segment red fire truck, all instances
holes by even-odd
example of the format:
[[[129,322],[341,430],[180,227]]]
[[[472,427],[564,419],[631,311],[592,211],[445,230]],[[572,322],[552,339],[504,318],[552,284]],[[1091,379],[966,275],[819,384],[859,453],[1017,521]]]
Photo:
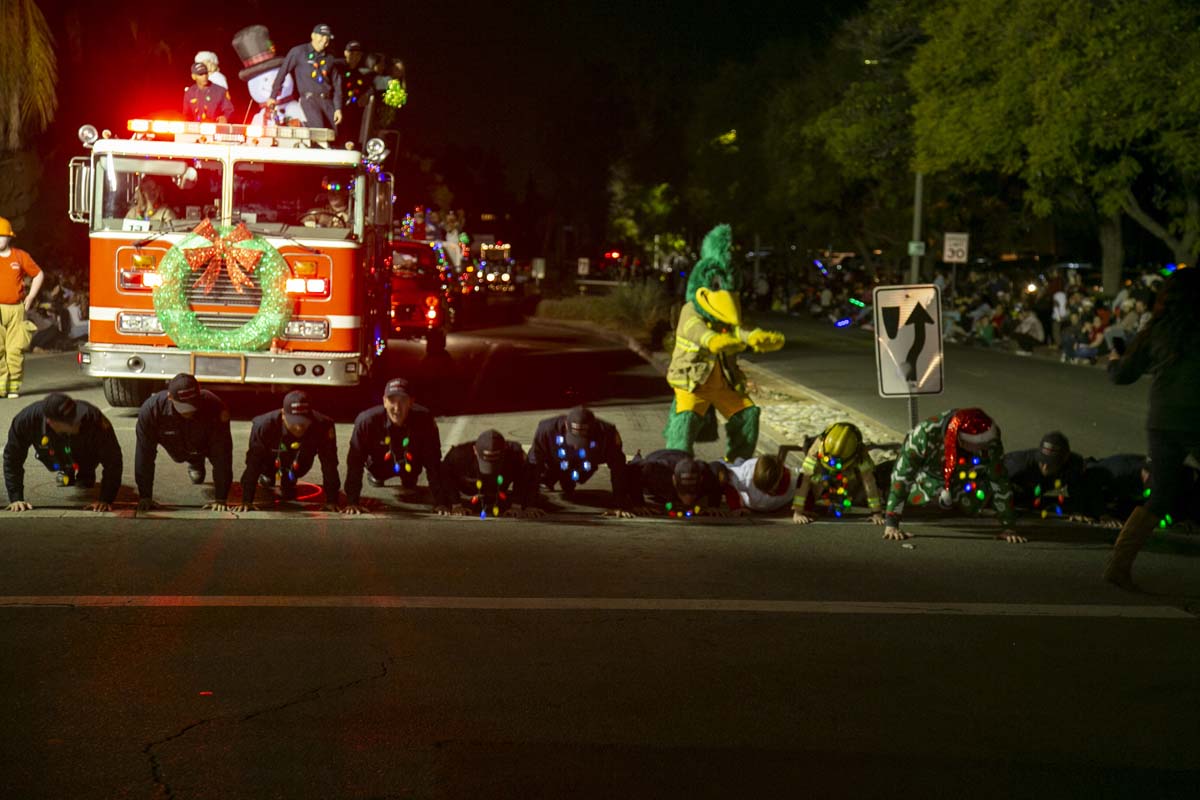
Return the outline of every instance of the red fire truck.
[[[80,129],[80,140],[91,153],[71,160],[70,218],[90,225],[90,316],[88,341],[78,356],[82,372],[103,379],[106,400],[113,406],[136,406],[174,374],[188,371],[204,382],[230,384],[352,386],[363,380],[386,347],[388,331],[393,178],[379,166],[388,154],[381,140],[372,140],[360,151],[332,148],[333,130],[151,120],[131,120],[127,139],[100,134],[90,125]]]

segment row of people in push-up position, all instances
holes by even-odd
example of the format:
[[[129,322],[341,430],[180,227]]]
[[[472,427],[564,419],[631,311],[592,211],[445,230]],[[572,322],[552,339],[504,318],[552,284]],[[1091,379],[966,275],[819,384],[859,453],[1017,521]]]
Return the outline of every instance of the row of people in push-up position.
[[[1141,456],[1119,456],[1086,465],[1060,433],[1047,434],[1038,449],[1004,454],[998,427],[979,409],[951,410],[922,422],[906,437],[896,460],[875,464],[856,425],[838,422],[803,445],[735,463],[702,461],[680,450],[659,450],[627,461],[618,429],[582,406],[540,422],[528,451],[491,429],[443,454],[434,415],[414,401],[408,381],[398,378],[387,383],[381,404],[362,412],[354,422],[346,466],[345,503],[339,506],[341,484],[334,422],[314,409],[303,390],[286,394],[282,409],[254,417],[242,475],[240,503],[229,503],[233,472],[230,415],[221,399],[182,373],[141,405],[136,426],[135,477],[141,510],[154,509],[155,464],[159,448],[187,468],[191,483],[202,484],[212,464],[214,499],[205,509],[247,511],[253,508],[258,487],[278,487],[281,500],[296,500],[299,480],[320,460],[324,508],[354,515],[366,511],[361,495],[364,478],[377,487],[396,477],[404,489],[413,489],[424,471],[436,514],[541,517],[540,488],[560,489],[567,500],[603,466],[609,469],[613,492],[609,516],[665,515],[676,517],[782,512],[790,508],[794,522],[807,525],[822,513],[839,519],[856,505],[866,506],[874,523],[885,526],[885,538],[908,538],[899,525],[906,505],[928,503],[973,513],[993,507],[1007,540],[1024,541],[1013,529],[1016,508],[1110,525],[1140,499],[1148,465]],[[24,493],[24,466],[30,448],[61,485],[91,488],[102,467],[98,500],[86,508],[110,511],[121,483],[123,456],[111,424],[94,405],[55,392],[23,409],[12,422],[4,450],[4,471],[10,511],[31,510]],[[787,450],[804,451],[799,471],[784,465]]]

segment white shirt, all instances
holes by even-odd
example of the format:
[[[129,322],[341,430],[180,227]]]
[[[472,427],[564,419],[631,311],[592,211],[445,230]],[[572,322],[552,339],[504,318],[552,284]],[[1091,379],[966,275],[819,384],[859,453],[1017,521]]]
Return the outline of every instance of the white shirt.
[[[228,90],[228,83],[226,78],[221,72],[217,71],[218,72],[211,72],[207,75],[210,82]]]
[[[798,486],[799,470],[789,469],[790,478],[787,490],[782,495],[773,495],[763,492],[754,486],[753,479],[757,458],[747,459],[739,459],[732,464],[726,463],[730,483],[737,492],[744,507],[752,511],[771,512],[782,509],[790,505]]]

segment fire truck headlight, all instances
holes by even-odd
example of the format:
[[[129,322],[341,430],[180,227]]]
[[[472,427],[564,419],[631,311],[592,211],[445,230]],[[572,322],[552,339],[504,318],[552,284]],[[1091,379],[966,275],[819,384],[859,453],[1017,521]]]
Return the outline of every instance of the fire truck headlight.
[[[286,282],[286,291],[290,294],[304,294],[306,291],[306,280],[302,278],[289,278]]]
[[[148,272],[143,275],[143,285],[151,288],[159,286],[162,284],[162,275],[156,272]]]
[[[85,148],[89,148],[99,139],[99,134],[95,126],[89,124],[85,124],[78,129],[78,136],[82,144]]]

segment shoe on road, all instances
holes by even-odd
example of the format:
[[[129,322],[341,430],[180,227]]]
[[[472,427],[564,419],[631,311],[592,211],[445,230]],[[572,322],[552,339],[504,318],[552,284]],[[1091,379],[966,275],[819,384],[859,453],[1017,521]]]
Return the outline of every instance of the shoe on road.
[[[189,478],[192,484],[202,484],[206,478],[206,468],[203,464],[198,467],[189,466],[187,472]]]
[[[385,485],[385,481],[381,480],[368,472],[366,479],[369,485],[376,488],[380,488]]]
[[[259,475],[258,484],[264,488],[273,488],[275,483],[273,476],[265,475]]]

